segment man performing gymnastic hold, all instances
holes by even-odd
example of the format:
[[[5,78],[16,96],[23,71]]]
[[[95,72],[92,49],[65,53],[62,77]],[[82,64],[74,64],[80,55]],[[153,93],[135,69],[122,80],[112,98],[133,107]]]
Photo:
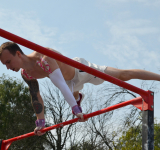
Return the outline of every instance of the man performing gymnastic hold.
[[[81,110],[80,104],[84,96],[83,94],[78,92],[83,88],[84,83],[91,83],[95,85],[101,84],[105,81],[101,79],[66,64],[44,55],[39,53],[35,51],[29,55],[25,55],[18,45],[12,42],[6,42],[1,45],[0,50],[0,59],[3,64],[6,65],[7,69],[10,69],[17,72],[21,69],[21,73],[22,77],[29,87],[30,92],[32,99],[32,104],[37,117],[36,123],[36,127],[34,133],[39,136],[44,134],[39,131],[45,126],[44,111],[44,106],[42,98],[39,91],[39,87],[38,83],[36,79],[39,79],[47,77],[52,81],[54,85],[58,87],[62,93],[65,99],[71,107],[73,112],[79,119],[79,121],[86,121],[83,117],[82,108]],[[104,73],[119,79],[125,81],[132,79],[153,80],[160,81],[160,75],[148,71],[135,69],[129,70],[123,70],[110,67],[96,65],[89,62],[84,59],[75,57],[74,60],[100,71]],[[47,48],[58,53],[60,53],[52,49]]]

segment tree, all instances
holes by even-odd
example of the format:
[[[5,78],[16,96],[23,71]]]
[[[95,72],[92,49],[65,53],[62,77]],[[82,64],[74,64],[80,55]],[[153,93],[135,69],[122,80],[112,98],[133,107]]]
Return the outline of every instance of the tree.
[[[82,141],[82,143],[75,145],[68,149],[69,150],[106,150],[103,146],[102,144],[102,147],[99,143],[98,145],[94,144],[94,145],[89,141]]]
[[[74,149],[85,148],[86,146],[96,150],[100,149],[111,150],[115,149],[117,145],[117,140],[122,133],[127,130],[137,122],[140,111],[135,106],[129,105],[131,106],[124,107],[120,109],[116,110],[91,118],[85,123],[77,123],[55,129],[52,131],[47,132],[46,146],[48,149],[59,150],[66,149],[66,148],[70,149]],[[104,87],[100,87],[100,89],[95,91],[91,88],[85,88],[89,90],[82,91],[85,93],[85,99],[82,105],[83,112],[90,113],[115,104],[137,97],[138,95],[125,89],[111,84],[104,84]],[[60,91],[50,82],[47,82],[42,86],[46,89],[42,89],[43,93],[43,98],[45,106],[47,126],[51,126],[51,125],[60,123],[74,118],[71,112],[71,108],[69,107]]]
[[[26,139],[22,141],[16,142],[11,145],[13,150],[16,149],[59,150],[67,149],[74,150],[82,149],[84,150],[89,149],[100,150],[111,150],[116,149],[119,145],[117,139],[127,130],[134,126],[138,119],[140,111],[136,107],[132,106],[127,106],[127,107],[117,110],[112,111],[92,118],[84,123],[77,123],[55,129],[46,133],[44,136],[38,137],[31,137]],[[0,134],[1,138],[6,139],[32,131],[35,127],[34,121],[37,120],[30,102],[30,95],[27,87],[21,82],[5,76],[0,77],[0,129],[1,127]],[[85,99],[82,105],[83,112],[88,113],[93,112],[112,105],[137,97],[137,95],[127,90],[112,84],[104,84],[104,87],[100,87],[100,89],[95,91],[91,88],[87,88],[88,90],[83,91],[85,94]],[[42,87],[46,89],[42,89],[45,108],[46,117],[46,126],[51,126],[51,125],[60,123],[74,118],[75,116],[72,115],[70,106],[68,105],[60,91],[50,82],[46,82]],[[158,133],[156,137],[159,137]]]
[[[29,92],[28,87],[24,86],[23,82],[20,81],[15,78],[12,78],[5,75],[3,75],[0,79],[0,138],[6,140],[4,139],[8,139],[33,131],[35,127],[35,123],[36,117],[31,104],[31,100]],[[45,136],[41,137],[37,137],[35,136],[33,137],[27,138],[20,141],[13,142],[10,147],[9,149],[14,150],[30,149],[39,150],[39,149],[43,150],[44,148],[43,144]]]
[[[124,107],[116,110],[105,113],[89,119],[85,124],[85,128],[81,129],[84,131],[80,134],[83,134],[82,137],[81,141],[78,142],[69,149],[81,147],[85,142],[90,143],[90,147],[94,147],[95,150],[101,146],[101,149],[110,150],[112,150],[117,149],[117,145],[118,141],[117,140],[125,131],[130,129],[133,126],[137,124],[137,122],[140,122],[139,117],[141,113],[141,111],[135,107],[131,105]],[[82,108],[84,108],[84,104],[86,107],[86,109],[84,112],[90,113],[112,105],[138,97],[138,94],[136,94],[125,89],[112,84],[104,84],[104,86],[101,86],[99,90],[94,91],[93,89],[86,88],[85,95],[85,104],[84,103],[83,101],[83,105]],[[155,84],[148,85],[144,82],[142,82],[142,87],[148,89],[146,90],[158,91],[157,89],[157,85]]]
[[[118,143],[115,149],[116,150],[126,150],[130,149],[135,150],[141,150],[142,148],[142,124],[140,121],[140,124],[136,125],[135,125],[131,127],[125,132],[123,132],[122,136],[119,138]],[[159,124],[155,118],[154,131],[154,148],[155,150],[159,150],[160,148],[160,122]]]

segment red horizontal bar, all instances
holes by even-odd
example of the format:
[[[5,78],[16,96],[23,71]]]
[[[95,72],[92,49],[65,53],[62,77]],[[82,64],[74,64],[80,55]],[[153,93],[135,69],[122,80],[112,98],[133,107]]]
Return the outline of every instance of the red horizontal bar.
[[[138,103],[142,102],[142,97],[138,97],[118,104],[102,109],[91,113],[89,114],[84,115],[85,120],[87,118],[93,117],[113,110],[116,109],[126,106],[130,104]],[[77,118],[64,122],[60,123],[56,125],[54,125],[50,127],[44,128],[46,129],[41,130],[41,132],[47,132],[47,131],[55,129],[61,127],[77,122],[78,122],[78,118]],[[4,140],[2,141],[2,145],[4,146],[13,142],[14,141],[15,141],[29,137],[35,135],[34,132],[29,132],[31,133],[26,134],[16,137],[6,140]]]
[[[141,89],[129,84],[118,79],[101,72],[94,69],[90,67],[84,65],[71,59],[59,54],[41,46],[27,40],[11,33],[6,31],[2,29],[0,29],[0,36],[7,39],[24,46],[28,48],[36,51],[43,54],[53,58],[69,65],[84,71],[88,73],[98,77],[102,79],[117,85],[134,92],[139,94],[140,95],[145,99],[146,99],[147,94],[148,96],[147,92]]]

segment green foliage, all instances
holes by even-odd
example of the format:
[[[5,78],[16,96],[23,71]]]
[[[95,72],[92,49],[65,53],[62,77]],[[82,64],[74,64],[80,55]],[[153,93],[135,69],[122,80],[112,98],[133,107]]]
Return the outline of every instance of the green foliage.
[[[137,150],[141,150],[142,148],[142,124],[141,124],[137,126],[136,125],[130,128],[125,132],[124,132],[120,138],[119,137],[118,143],[115,149],[116,150],[130,150],[128,149]],[[157,120],[155,120],[154,127],[154,148],[155,150],[159,150],[160,148],[160,123],[157,122]]]
[[[128,131],[123,133],[121,137],[119,139],[118,149],[125,150],[131,149],[134,150],[141,150],[142,148],[142,139],[141,130],[142,130],[139,125],[138,127],[134,126],[136,127],[131,127]]]
[[[160,123],[157,122],[157,120],[155,120],[154,129],[154,148],[155,150],[159,150],[160,148]]]
[[[31,104],[31,100],[29,92],[28,87],[24,86],[23,82],[20,82],[19,80],[3,75],[0,79],[0,138],[6,140],[4,139],[9,139],[29,132],[33,132],[35,125],[36,116],[35,115]],[[28,149],[33,150],[31,149],[37,150],[41,149],[42,150],[44,149],[42,143],[43,143],[41,139],[45,137],[37,137],[36,136],[28,138],[18,141],[12,143],[9,149],[12,150],[17,150]]]

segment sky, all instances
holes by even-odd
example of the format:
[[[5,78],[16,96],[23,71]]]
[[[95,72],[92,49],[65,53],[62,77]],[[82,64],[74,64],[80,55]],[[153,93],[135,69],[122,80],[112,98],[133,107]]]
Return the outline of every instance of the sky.
[[[0,0],[0,28],[10,32],[26,39],[42,46],[56,49],[64,55],[70,58],[79,57],[84,58],[89,61],[98,65],[104,65],[121,69],[143,69],[160,74],[160,29],[160,0],[84,0],[79,1],[71,0],[63,0],[59,1],[53,0],[48,0],[44,1],[40,0],[26,0],[28,1],[16,0],[13,1],[9,0],[6,1]],[[0,64],[1,69],[0,76],[4,73],[17,78],[21,79],[20,71],[17,73],[7,69],[4,65]],[[159,98],[160,94],[156,89],[155,100],[155,117],[160,118],[160,108],[159,110],[160,102]],[[142,81],[138,80],[132,80],[127,82],[138,87],[141,87]],[[22,46],[20,46],[25,54],[29,54],[34,52]],[[0,44],[7,41],[9,41],[1,37],[0,38]],[[158,81],[154,83],[160,88],[159,82]],[[150,81],[146,81],[148,85],[153,83]]]

